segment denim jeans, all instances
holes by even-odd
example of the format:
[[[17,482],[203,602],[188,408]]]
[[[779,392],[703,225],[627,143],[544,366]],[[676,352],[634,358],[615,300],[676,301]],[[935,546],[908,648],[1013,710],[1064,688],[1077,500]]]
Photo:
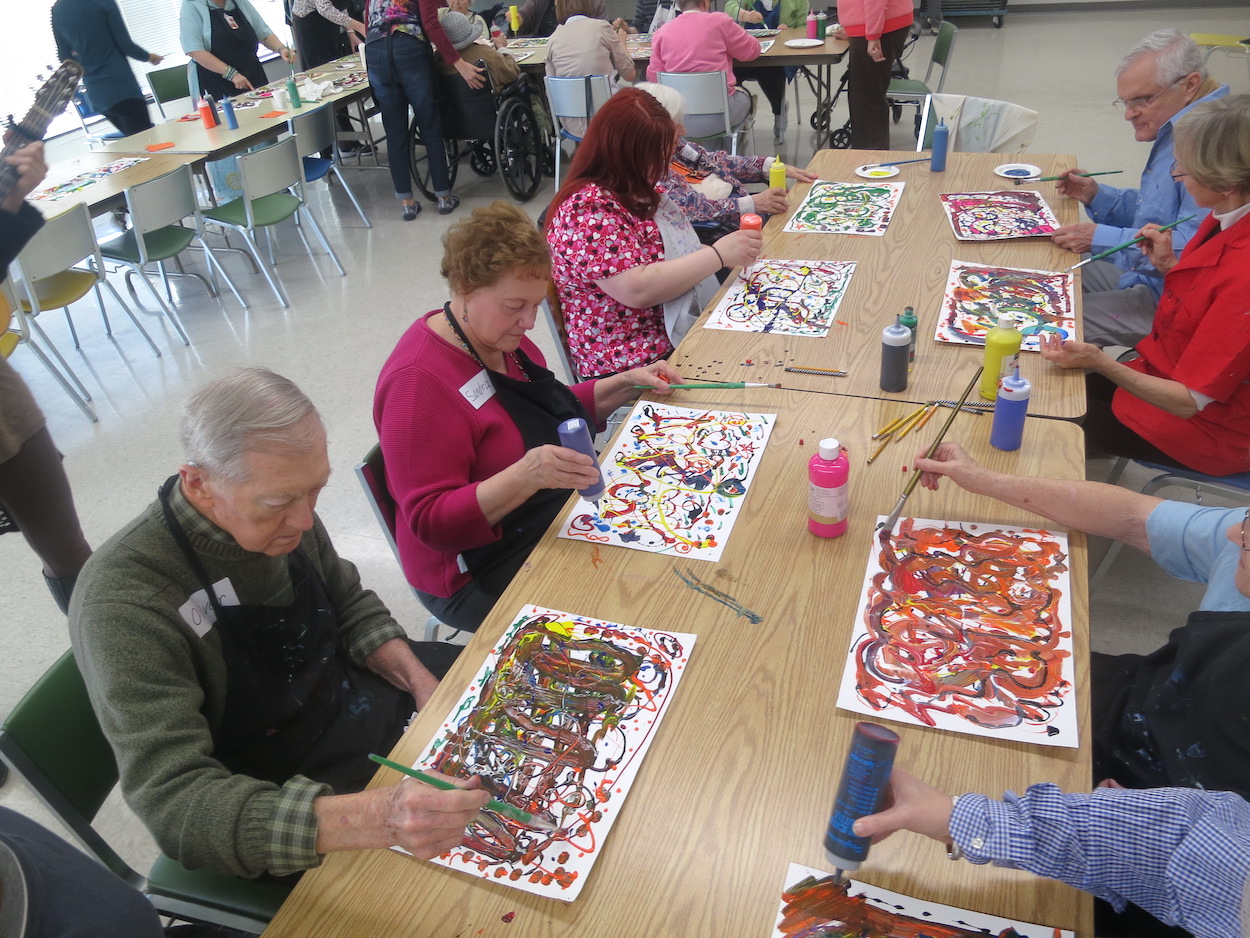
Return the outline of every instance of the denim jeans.
[[[410,199],[413,193],[410,136],[408,108],[412,108],[417,126],[428,154],[432,187],[437,195],[448,195],[451,189],[436,93],[436,71],[429,43],[405,33],[397,32],[369,43],[366,47],[369,77],[373,95],[380,109],[387,141],[388,162],[397,198]]]

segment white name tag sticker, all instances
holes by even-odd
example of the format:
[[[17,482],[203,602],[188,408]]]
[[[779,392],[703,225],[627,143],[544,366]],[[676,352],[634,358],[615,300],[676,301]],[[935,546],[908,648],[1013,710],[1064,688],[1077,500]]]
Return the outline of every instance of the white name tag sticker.
[[[480,373],[463,385],[459,390],[462,396],[477,410],[494,395],[495,390],[487,372],[484,368]]]
[[[198,636],[203,637],[215,622],[216,616],[205,589],[201,589],[192,594],[179,610],[182,617]],[[220,580],[212,586],[220,606],[239,606],[240,602],[228,577]]]

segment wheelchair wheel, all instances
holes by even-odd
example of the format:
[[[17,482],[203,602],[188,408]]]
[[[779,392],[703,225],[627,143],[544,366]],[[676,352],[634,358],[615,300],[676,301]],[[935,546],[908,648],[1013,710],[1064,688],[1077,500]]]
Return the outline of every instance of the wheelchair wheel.
[[[833,131],[830,137],[830,146],[833,148],[845,149],[851,147],[851,131],[849,125],[845,125]]]
[[[434,201],[436,197],[431,180],[430,168],[427,151],[421,139],[419,129],[413,124],[411,162],[412,174],[418,188],[427,200]],[[444,138],[444,147],[449,176],[449,188],[454,187],[460,154],[458,141]]]
[[[900,104],[893,104],[891,107],[892,117],[892,121],[896,124],[900,122],[902,115],[903,109]]]
[[[483,177],[490,177],[496,172],[497,164],[491,143],[487,141],[478,141],[472,145],[469,157],[469,164],[474,173]]]
[[[518,201],[528,201],[537,191],[543,179],[543,137],[532,110],[527,101],[520,97],[506,99],[500,109],[495,126],[495,154],[506,188]]]

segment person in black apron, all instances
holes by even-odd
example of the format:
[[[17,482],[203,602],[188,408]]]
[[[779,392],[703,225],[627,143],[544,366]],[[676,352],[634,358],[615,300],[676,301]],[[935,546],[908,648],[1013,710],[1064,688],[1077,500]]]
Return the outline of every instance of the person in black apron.
[[[247,0],[184,0],[182,15],[183,26],[192,25],[208,48],[183,50],[196,62],[200,92],[220,99],[267,84],[266,75],[257,55],[257,46],[262,44],[280,55],[288,63],[294,63],[294,52],[260,21],[265,35],[260,35],[247,14],[251,9]],[[207,8],[208,34],[203,31],[203,19],[196,8]]]
[[[566,502],[571,489],[588,487],[599,479],[598,467],[589,457],[559,445],[558,424],[578,416],[591,424],[639,395],[636,386],[645,385],[663,393],[680,375],[665,361],[568,389],[535,359],[539,350],[522,335],[534,325],[538,306],[546,296],[549,256],[546,241],[527,216],[511,204],[500,201],[474,211],[469,219],[453,227],[446,236],[442,269],[451,286],[451,302],[414,324],[384,366],[375,403],[375,416],[387,464],[386,480],[400,509],[397,525],[416,531],[422,523],[413,507],[415,492],[424,485],[446,483],[410,446],[456,446],[464,426],[511,422],[521,439],[515,450],[476,453],[471,461],[489,466],[458,480],[456,492],[475,487],[476,500],[464,522],[479,530],[483,521],[502,532],[493,542],[454,551],[413,543],[408,530],[399,531],[400,553],[420,550],[425,565],[457,563],[469,581],[447,596],[432,592],[433,582],[413,582],[412,565],[405,563],[410,581],[431,613],[454,628],[475,630]],[[437,382],[454,393],[459,411],[429,415],[438,425],[424,426],[419,404],[406,396]],[[407,375],[420,371],[419,383],[399,390],[387,378],[396,368]],[[592,400],[595,414],[587,414],[586,400]],[[492,260],[504,247],[507,259]]]

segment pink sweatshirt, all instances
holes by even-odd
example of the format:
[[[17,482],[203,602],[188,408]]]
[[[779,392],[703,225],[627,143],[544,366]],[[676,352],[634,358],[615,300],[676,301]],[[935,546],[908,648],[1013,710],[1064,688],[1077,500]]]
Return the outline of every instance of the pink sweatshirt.
[[[427,320],[444,312],[437,309],[418,320],[405,332],[381,370],[375,393],[373,414],[384,457],[388,486],[397,504],[396,540],[406,577],[411,585],[434,596],[449,597],[469,582],[469,575],[458,570],[456,557],[461,551],[500,540],[502,528],[488,524],[476,499],[476,485],[519,460],[526,452],[521,434],[501,404],[493,397],[476,409],[459,390],[483,369],[463,348],[454,347],[430,330]],[[594,416],[593,381],[571,388],[590,414]],[[533,342],[523,338],[520,348],[536,363],[543,364],[543,357]],[[509,376],[523,377],[509,357]]]
[[[761,55],[761,44],[725,13],[692,10],[681,13],[654,34],[650,61],[647,71],[648,81],[657,82],[661,71],[685,73],[725,70],[729,89],[735,87],[734,60],[752,61]]]
[[[908,26],[914,21],[915,16],[912,0],[838,0],[838,21],[849,36],[863,37],[869,40],[879,39],[883,34]]]

